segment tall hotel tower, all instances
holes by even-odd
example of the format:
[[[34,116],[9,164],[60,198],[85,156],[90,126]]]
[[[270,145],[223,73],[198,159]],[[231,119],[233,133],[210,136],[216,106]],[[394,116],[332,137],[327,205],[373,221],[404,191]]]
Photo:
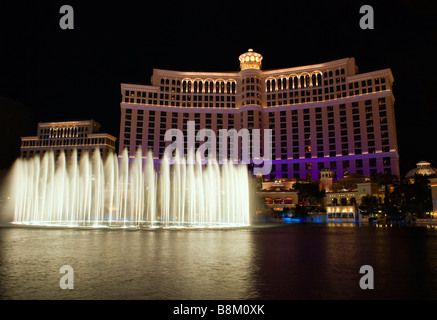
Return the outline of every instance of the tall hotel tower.
[[[319,179],[319,172],[324,168],[328,168],[340,178],[349,173],[358,173],[368,176],[378,173],[387,173],[399,176],[399,168],[394,109],[394,98],[392,89],[393,77],[391,70],[387,69],[360,74],[353,58],[347,58],[314,65],[262,71],[261,66],[262,56],[251,49],[239,56],[240,72],[185,72],[155,69],[151,79],[152,85],[121,84],[122,95],[119,152],[127,148],[130,156],[134,156],[138,145],[142,147],[143,155],[150,149],[158,163],[169,143],[163,140],[166,130],[177,128],[187,133],[187,121],[195,121],[195,129],[209,128],[216,132],[220,129],[272,129],[272,171],[266,178],[282,177]]]

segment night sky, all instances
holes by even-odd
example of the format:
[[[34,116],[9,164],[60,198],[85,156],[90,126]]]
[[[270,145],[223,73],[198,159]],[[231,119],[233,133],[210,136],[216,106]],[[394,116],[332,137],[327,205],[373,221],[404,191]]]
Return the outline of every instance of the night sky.
[[[360,73],[390,68],[394,76],[395,109],[401,172],[402,176],[422,160],[427,160],[437,167],[437,105],[433,99],[437,86],[436,59],[437,35],[437,5],[432,1],[324,1],[319,3],[311,1],[264,1],[260,3],[248,1],[208,1],[200,2],[178,1],[65,1],[9,1],[0,1],[0,96],[11,98],[27,106],[33,115],[34,124],[31,135],[36,135],[37,122],[94,119],[102,125],[101,130],[118,137],[121,95],[119,86],[121,82],[148,84],[154,68],[184,71],[239,71],[238,56],[251,48],[263,55],[263,70],[309,65],[354,56]],[[375,30],[362,30],[359,25],[361,5],[372,5],[375,17]],[[59,27],[60,7],[66,3],[74,8],[74,30],[63,30]],[[2,149],[0,157],[4,158],[13,157],[14,151]]]

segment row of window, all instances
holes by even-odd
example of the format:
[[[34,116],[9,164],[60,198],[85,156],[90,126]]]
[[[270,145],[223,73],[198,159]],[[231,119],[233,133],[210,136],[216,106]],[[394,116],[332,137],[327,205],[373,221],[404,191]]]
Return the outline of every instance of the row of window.
[[[355,160],[332,161],[330,162],[317,162],[317,171],[319,172],[326,168],[332,170],[336,170],[341,166],[343,170],[348,170],[353,163],[357,169],[364,168],[364,164],[363,159],[357,159]],[[297,171],[302,171],[300,170],[308,171],[312,171],[315,167],[313,169],[313,163],[308,162],[306,163],[278,164],[272,164],[272,171],[277,171],[287,172],[288,170]],[[390,157],[383,157],[381,160],[381,165],[386,168],[391,166],[392,162]],[[370,158],[367,165],[370,168],[377,168],[377,158]]]
[[[308,75],[307,75],[302,86],[300,84],[295,87],[294,83],[290,88],[291,91],[287,91],[269,94],[266,95],[267,106],[273,106],[313,102],[343,98],[348,96],[352,96],[374,92],[385,91],[387,88],[385,84],[386,80],[384,77],[353,82],[348,84],[349,92],[346,92],[347,88],[344,77],[336,79],[337,86],[333,86],[333,79],[325,80],[325,87],[311,90],[307,89],[313,84]],[[125,90],[124,103],[130,103],[173,106],[202,107],[230,107],[235,108],[235,102],[227,105],[215,104],[207,103],[203,104],[193,103],[184,103],[184,101],[225,101],[225,96],[213,98],[213,96],[179,94],[179,88],[171,88],[173,94],[163,92],[168,91],[169,87],[162,87],[158,97],[158,93],[141,91]],[[248,94],[243,95],[242,105],[262,105],[262,100],[260,95],[261,89],[260,85],[250,84],[242,87],[244,92],[253,91]],[[288,85],[284,85],[286,78],[275,80],[267,80],[266,92],[274,92],[289,89]],[[209,93],[236,93],[229,81],[230,89],[228,90],[220,84],[220,90],[214,91],[203,91],[198,89],[194,90],[188,85],[187,89],[183,89],[182,92]],[[234,102],[236,101],[234,96],[227,96],[226,100]],[[294,91],[293,88],[298,88],[302,89]],[[250,98],[256,96],[255,100]],[[319,82],[316,79],[317,87]],[[316,75],[313,76],[317,79]]]
[[[75,139],[65,138],[67,139],[49,140],[37,140],[23,141],[21,147],[25,148],[32,147],[60,146],[76,146],[97,145],[101,145],[106,144],[111,146],[115,146],[114,140],[103,138],[73,138]]]
[[[201,107],[224,107],[224,103],[217,103],[218,101],[232,101],[232,103],[227,103],[226,107],[236,108],[236,100],[235,96],[216,96],[214,100],[211,96],[193,95],[195,96],[160,94],[160,100],[140,98],[124,97],[124,103],[148,104],[151,105]],[[344,85],[336,88],[342,92],[334,92],[334,87],[324,88],[325,95],[324,96],[321,89],[305,90],[287,93],[287,92],[277,94],[268,94],[266,97],[268,107],[273,106],[289,105],[304,103],[333,100],[347,97],[347,92],[344,91]],[[262,97],[259,93],[253,92],[248,92],[242,96],[242,105],[262,105]],[[360,90],[349,91],[349,96],[371,93],[373,92],[372,88],[364,88]],[[386,85],[375,87],[375,92],[386,91]],[[191,101],[204,101],[206,103],[191,103]],[[256,99],[249,99],[252,97],[256,97]],[[216,101],[214,103],[205,101]]]
[[[105,151],[109,151],[111,149],[105,148],[94,148],[90,149],[75,149],[77,154],[77,159],[79,160],[83,151],[83,154],[91,152],[93,152],[97,149],[100,153],[101,157],[103,157],[105,153]],[[22,150],[21,155],[22,158],[29,158],[35,155],[43,155],[47,150]],[[56,150],[51,150],[54,152],[55,156],[60,156],[61,152],[65,153],[67,157],[71,156],[73,149],[60,149]]]
[[[336,176],[344,176],[353,173],[372,175],[379,173],[395,174],[395,169],[392,165],[392,162],[390,158],[384,158],[382,166],[363,164],[363,159],[325,162],[326,163],[319,162],[317,171],[313,173],[312,163],[282,164],[273,164],[271,172],[269,175],[270,179],[283,176],[298,178],[307,178],[318,179],[318,172],[324,168],[329,168]],[[351,161],[355,161],[355,169],[350,170]],[[372,160],[376,161],[376,159],[368,159]]]
[[[51,138],[77,137],[84,136],[87,132],[88,134],[88,127],[80,127],[73,126],[69,127],[57,127],[45,128],[41,128],[39,132],[40,133],[40,137]]]

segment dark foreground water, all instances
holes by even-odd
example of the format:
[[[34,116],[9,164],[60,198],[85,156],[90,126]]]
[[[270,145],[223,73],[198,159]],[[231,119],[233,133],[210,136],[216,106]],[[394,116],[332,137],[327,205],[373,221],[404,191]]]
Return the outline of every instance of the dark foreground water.
[[[297,224],[274,228],[254,227],[246,229],[224,231],[220,230],[192,231],[162,230],[151,231],[57,229],[0,227],[0,299],[210,299],[214,300],[283,299],[437,299],[437,229],[422,227],[396,228],[379,228],[366,226],[324,225],[302,225]],[[374,289],[361,290],[359,283],[362,276],[359,272],[362,265],[371,265],[374,271]],[[74,289],[61,290],[60,285],[60,267],[64,265],[70,265],[74,271]]]

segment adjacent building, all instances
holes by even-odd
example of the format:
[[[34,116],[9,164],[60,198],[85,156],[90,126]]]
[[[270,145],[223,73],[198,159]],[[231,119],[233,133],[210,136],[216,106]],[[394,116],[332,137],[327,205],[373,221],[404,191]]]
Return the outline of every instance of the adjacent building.
[[[271,70],[261,70],[263,56],[250,49],[239,57],[240,70],[232,72],[194,72],[154,69],[150,85],[121,83],[121,115],[119,145],[120,154],[126,147],[130,156],[134,156],[136,150],[140,145],[144,156],[150,150],[156,162],[160,161],[167,145],[164,136],[167,130],[179,129],[186,133],[188,121],[195,121],[195,129],[209,128],[216,132],[221,129],[271,129],[273,134],[270,147],[273,159],[271,172],[264,178],[297,178],[318,180],[320,171],[325,168],[330,170],[337,179],[349,174],[355,173],[367,176],[378,173],[386,173],[399,176],[399,167],[392,85],[394,80],[390,68],[358,74],[358,68],[354,58],[347,58],[311,65]],[[203,141],[196,141],[197,148]]]
[[[270,181],[266,181],[262,182],[261,189],[257,193],[258,196],[263,198],[265,208],[271,209],[271,210],[279,212],[288,211],[295,208],[299,204],[298,191],[293,189],[294,184],[298,181],[295,180],[297,179],[283,178]]]
[[[327,217],[327,221],[338,222],[338,221],[347,222],[356,222],[361,221],[358,208],[362,203],[362,198],[365,196],[372,196],[377,198],[379,203],[383,204],[385,196],[384,190],[379,188],[379,183],[371,182],[369,177],[364,176],[360,174],[350,174],[332,183],[330,187],[325,190],[325,202]]]
[[[69,157],[73,149],[77,150],[78,157],[84,150],[91,151],[98,149],[104,159],[109,152],[115,152],[115,148],[116,138],[108,133],[99,132],[100,128],[100,124],[93,120],[85,120],[83,121],[74,121],[54,122],[38,123],[37,136],[25,137],[21,137],[20,157],[25,158],[29,158],[37,154],[42,155],[49,150],[53,151],[57,155],[63,151]]]
[[[410,170],[406,175],[406,179],[410,179],[414,183],[414,176],[417,174],[422,175],[428,178],[430,182],[431,193],[432,199],[432,203],[433,209],[432,216],[437,216],[437,168],[431,167],[431,163],[427,161],[421,161],[416,164],[416,168]]]

